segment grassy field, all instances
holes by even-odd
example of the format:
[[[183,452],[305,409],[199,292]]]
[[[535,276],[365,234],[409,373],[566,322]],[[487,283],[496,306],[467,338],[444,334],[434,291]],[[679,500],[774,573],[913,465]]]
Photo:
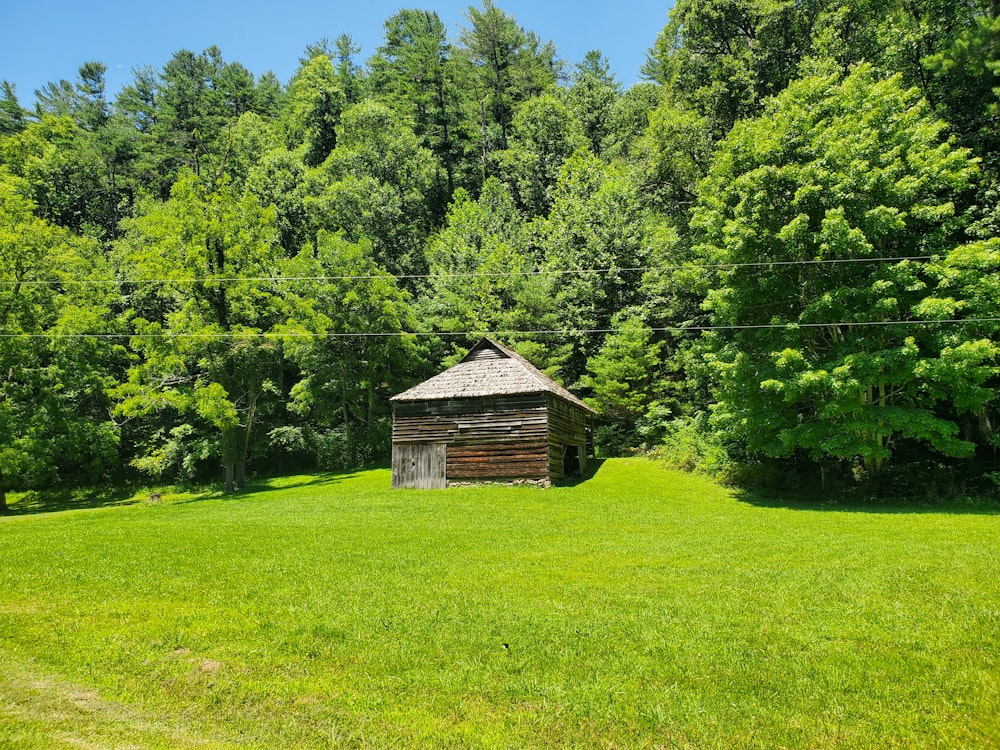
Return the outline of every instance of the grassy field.
[[[735,495],[705,480],[634,459],[606,461],[588,482],[555,489],[485,487],[442,491],[390,491],[388,471],[284,479],[231,498],[165,495],[162,503],[135,502],[50,513],[38,498],[23,497],[0,523],[0,748],[441,748],[1000,747],[1000,515],[991,511],[844,507],[770,502]]]

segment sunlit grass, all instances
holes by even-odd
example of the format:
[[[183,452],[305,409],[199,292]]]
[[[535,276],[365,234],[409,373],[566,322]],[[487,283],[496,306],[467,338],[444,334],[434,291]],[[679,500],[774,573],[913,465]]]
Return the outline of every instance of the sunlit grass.
[[[491,487],[428,491],[391,491],[386,470],[347,476],[287,478],[235,497],[169,494],[152,504],[141,494],[113,507],[0,518],[0,746],[29,747],[467,747],[968,747],[1000,744],[1000,516],[987,512],[952,512],[754,504],[708,482],[637,460],[607,461],[587,483],[556,489]]]

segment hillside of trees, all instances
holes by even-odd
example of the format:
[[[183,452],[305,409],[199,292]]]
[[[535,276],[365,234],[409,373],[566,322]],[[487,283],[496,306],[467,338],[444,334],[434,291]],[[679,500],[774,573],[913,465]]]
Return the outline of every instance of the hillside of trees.
[[[288,84],[225,60],[220,49],[176,52],[162,68],[144,68],[110,101],[101,62],[85,61],[72,79],[49,83],[28,102],[6,81],[0,89],[0,508],[6,490],[123,481],[217,480],[241,488],[248,472],[350,468],[387,459],[391,424],[388,398],[449,364],[484,332],[513,347],[601,410],[597,444],[604,455],[659,447],[676,463],[728,473],[739,481],[778,484],[790,477],[838,488],[880,481],[883,487],[996,492],[1000,358],[1000,6],[992,0],[803,0],[678,0],[643,69],[645,82],[624,89],[599,50],[572,62],[489,0],[482,0],[453,38],[433,10],[402,10],[384,22],[384,43],[366,60],[347,35],[309,45]]]

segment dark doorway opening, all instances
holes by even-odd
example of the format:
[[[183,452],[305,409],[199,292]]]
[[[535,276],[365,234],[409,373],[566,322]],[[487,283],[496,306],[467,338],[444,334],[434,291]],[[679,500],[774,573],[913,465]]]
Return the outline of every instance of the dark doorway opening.
[[[579,450],[579,446],[566,446],[564,449],[564,461],[563,472],[565,477],[578,477],[582,474]]]

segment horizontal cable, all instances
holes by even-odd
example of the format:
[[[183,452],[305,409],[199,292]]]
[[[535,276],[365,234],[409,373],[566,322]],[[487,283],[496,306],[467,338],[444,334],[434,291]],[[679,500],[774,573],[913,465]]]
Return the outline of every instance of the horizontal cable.
[[[567,335],[624,333],[630,331],[673,332],[699,332],[743,330],[765,330],[807,328],[897,326],[925,326],[951,324],[1000,323],[1000,317],[982,318],[886,321],[850,321],[815,323],[794,323],[670,326],[658,326],[641,329],[625,328],[555,329],[530,330],[421,331],[372,332],[368,331],[342,332],[284,332],[267,331],[247,333],[233,332],[207,333],[55,333],[1,333],[0,339],[26,338],[31,339],[194,339],[217,340],[245,338],[289,339],[332,338],[385,338],[409,336],[454,337]]]
[[[218,277],[188,278],[114,279],[85,279],[0,281],[0,286],[31,285],[35,286],[56,285],[153,285],[252,282],[279,282],[283,283],[298,282],[360,281],[380,279],[393,279],[397,281],[461,278],[488,278],[546,276],[593,273],[597,274],[689,270],[714,270],[784,266],[799,266],[886,262],[923,261],[931,260],[936,256],[898,256],[892,257],[772,261],[763,261],[736,263],[664,265],[659,266],[615,267],[584,269],[541,269],[528,271],[469,272],[436,274],[403,274],[399,275],[383,274],[299,276]]]

